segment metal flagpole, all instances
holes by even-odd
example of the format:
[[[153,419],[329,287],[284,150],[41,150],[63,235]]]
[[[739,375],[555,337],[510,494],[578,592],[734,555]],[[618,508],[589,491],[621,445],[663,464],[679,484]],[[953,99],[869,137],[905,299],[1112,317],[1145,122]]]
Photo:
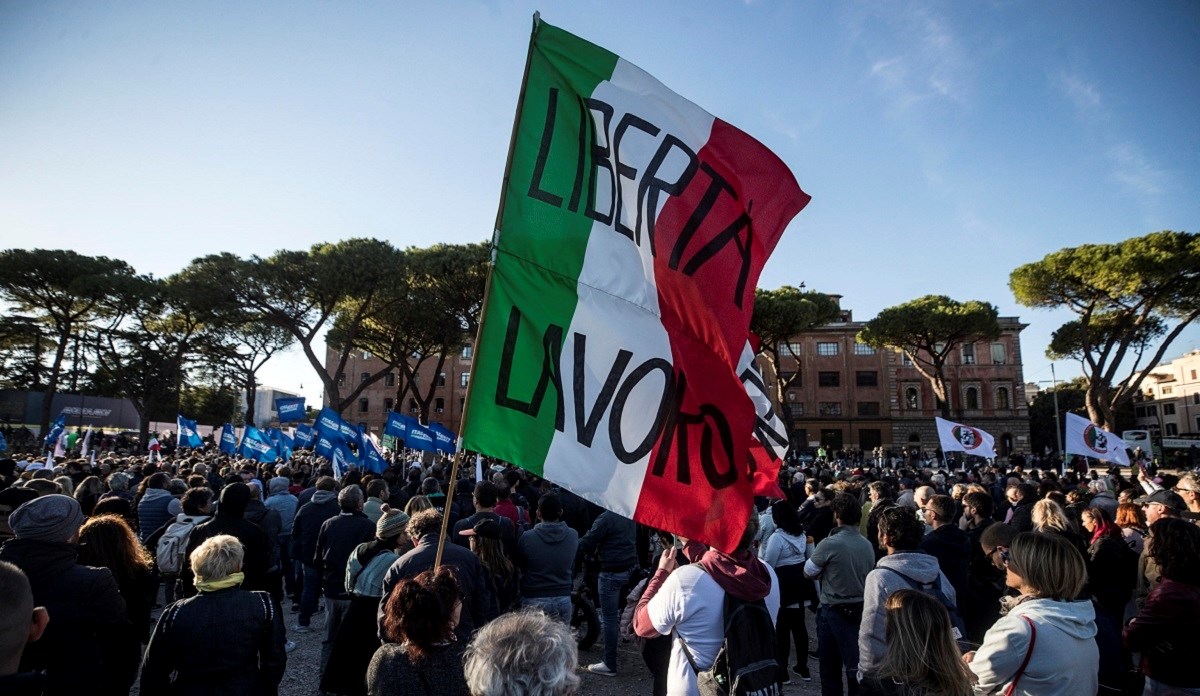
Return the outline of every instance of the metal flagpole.
[[[533,24],[527,52],[527,58],[520,88],[510,139],[510,143],[502,181],[501,194],[495,223],[487,277],[474,344],[474,361],[479,363],[480,347],[479,337],[484,325],[493,279],[496,248],[498,243],[518,131],[520,124],[536,35],[540,22],[540,12],[535,12],[533,16]],[[440,567],[447,536],[450,506],[453,502],[457,481],[458,471],[463,449],[463,441],[462,434],[466,428],[470,402],[476,380],[470,378],[464,398],[462,421],[460,421],[456,452],[453,458],[449,484],[435,559],[434,570]]]

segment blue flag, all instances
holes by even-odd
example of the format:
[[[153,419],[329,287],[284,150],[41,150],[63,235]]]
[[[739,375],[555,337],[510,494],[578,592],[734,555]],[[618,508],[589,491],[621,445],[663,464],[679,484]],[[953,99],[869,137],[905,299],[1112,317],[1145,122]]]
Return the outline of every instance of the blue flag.
[[[405,441],[406,446],[421,451],[436,451],[434,432],[414,421],[409,424],[408,431]]]
[[[177,413],[178,443],[178,447],[185,447],[193,449],[198,449],[203,448],[203,440],[198,434],[196,421],[188,419]]]
[[[65,429],[66,425],[66,414],[64,413],[59,415],[51,427],[50,430],[45,439],[45,444],[50,445],[54,445],[57,441]]]
[[[383,434],[402,439],[406,437],[408,426],[411,420],[410,418],[402,414],[389,410],[387,416],[387,422]]]
[[[330,436],[323,434],[318,434],[314,450],[316,454],[332,461],[334,447],[342,441],[339,435]]]
[[[278,418],[281,423],[302,420],[306,418],[305,398],[301,397],[293,397],[291,398],[278,398],[275,402]]]
[[[337,436],[346,441],[353,442],[358,436],[358,429],[340,417],[339,413],[328,407],[324,407],[318,415],[315,425],[316,430],[323,435],[332,436]]]
[[[276,447],[281,456],[285,461],[290,459],[292,455],[292,445],[294,440],[280,429],[272,428],[268,428],[265,432]]]
[[[302,448],[311,447],[315,438],[313,427],[306,424],[301,424],[295,427],[294,438],[295,447]]]
[[[222,453],[232,455],[236,453],[237,449],[237,440],[234,428],[231,423],[226,423],[222,428],[219,444],[219,448]]]
[[[364,469],[372,473],[379,474],[383,474],[387,468],[387,463],[378,449],[369,438],[363,438],[361,441],[361,447],[360,454]]]
[[[244,458],[266,463],[274,462],[279,456],[278,449],[269,436],[252,425],[247,424],[238,451],[238,455]]]
[[[434,437],[434,446],[439,451],[452,454],[456,452],[456,435],[451,431],[438,423],[431,423],[428,427]]]
[[[8,449],[8,445],[6,439],[2,433],[0,433],[0,452],[7,451]]]
[[[331,459],[332,467],[335,479],[340,479],[344,474],[348,472],[351,465],[357,466],[359,463],[357,456],[350,450],[348,444],[343,441],[334,446]]]

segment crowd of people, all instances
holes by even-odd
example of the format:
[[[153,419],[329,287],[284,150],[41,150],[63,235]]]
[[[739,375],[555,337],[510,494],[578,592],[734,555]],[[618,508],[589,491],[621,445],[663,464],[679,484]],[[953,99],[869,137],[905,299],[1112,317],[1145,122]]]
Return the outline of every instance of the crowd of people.
[[[454,482],[448,462],[397,459],[381,476],[352,471],[335,481],[327,461],[301,450],[289,462],[255,463],[208,451],[180,451],[160,458],[109,454],[93,460],[0,461],[0,694],[128,694],[136,682],[142,694],[277,694],[297,634],[321,629],[318,692],[351,696],[417,694],[569,694],[579,690],[581,670],[606,677],[647,669],[655,696],[696,693],[728,639],[729,615],[748,606],[766,616],[772,682],[810,681],[815,658],[822,694],[1195,694],[1200,684],[1185,662],[1200,642],[1200,477],[1195,473],[1123,476],[1120,470],[1057,473],[1010,465],[944,470],[888,461],[875,466],[815,460],[781,470],[782,499],[760,499],[732,553],[647,528],[504,463],[491,463],[479,481],[467,470]],[[603,631],[603,659],[581,666],[570,621],[579,579],[590,571]],[[637,641],[643,664],[620,664],[622,641]]]

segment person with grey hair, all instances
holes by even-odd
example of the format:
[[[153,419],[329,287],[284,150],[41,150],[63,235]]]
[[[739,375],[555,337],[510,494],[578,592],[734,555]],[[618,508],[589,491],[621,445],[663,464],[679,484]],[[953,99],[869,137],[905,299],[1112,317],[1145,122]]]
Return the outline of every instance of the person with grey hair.
[[[345,585],[345,574],[349,558],[357,546],[373,539],[375,534],[375,526],[363,512],[364,496],[362,489],[356,485],[349,485],[338,493],[339,514],[325,521],[321,526],[312,562],[320,574],[326,609],[326,622],[321,654],[321,672],[326,671],[335,639],[350,607],[350,597]]]
[[[19,665],[22,671],[45,671],[47,675],[46,695],[89,693],[114,694],[121,692],[119,666],[128,648],[126,640],[113,637],[131,635],[125,603],[110,569],[84,566],[78,563],[78,538],[84,517],[77,500],[61,494],[48,494],[24,503],[9,516],[9,523],[16,537],[0,547],[0,560],[16,565],[26,575],[33,590],[34,605],[45,607],[51,619],[41,639],[27,647]]]
[[[568,627],[538,611],[523,611],[504,615],[482,628],[467,647],[464,670],[468,688],[473,696],[568,696],[578,691],[580,679],[576,672],[578,658],[577,647]]]
[[[242,590],[244,548],[235,536],[220,534],[206,540],[192,551],[189,557],[198,595],[172,604],[160,617],[147,648],[141,670],[140,693],[149,695],[170,693],[182,696],[197,696],[218,693],[274,696],[286,667],[284,626],[278,610],[267,592]]]

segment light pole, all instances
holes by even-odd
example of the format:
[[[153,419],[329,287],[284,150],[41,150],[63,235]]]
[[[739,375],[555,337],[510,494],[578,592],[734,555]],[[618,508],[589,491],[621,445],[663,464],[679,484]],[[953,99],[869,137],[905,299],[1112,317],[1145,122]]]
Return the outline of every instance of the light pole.
[[[1057,385],[1054,362],[1051,363],[1052,381],[1052,392],[1054,408],[1058,455],[1065,465],[1065,452],[1063,452],[1062,429],[1061,425],[1057,389]],[[1044,383],[1044,380],[1038,383]]]

